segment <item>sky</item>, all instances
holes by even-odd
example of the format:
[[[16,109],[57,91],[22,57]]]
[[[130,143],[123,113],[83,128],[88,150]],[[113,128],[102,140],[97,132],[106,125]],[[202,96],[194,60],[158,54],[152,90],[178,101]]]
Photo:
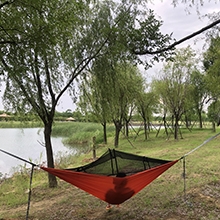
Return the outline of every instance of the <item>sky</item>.
[[[150,6],[155,12],[163,22],[163,24],[161,28],[162,32],[168,34],[173,33],[172,35],[177,41],[201,29],[209,24],[209,19],[204,15],[211,13],[220,11],[220,0],[204,0],[204,6],[198,6],[198,11],[196,6],[191,7],[191,8],[186,5],[181,3],[183,1],[179,0],[179,4],[175,7],[171,4],[172,0],[153,0],[151,6]],[[180,44],[176,48],[186,47],[190,45],[192,49],[196,50],[198,54],[202,53],[207,47],[204,48],[205,43],[204,34],[201,34],[197,36]],[[157,76],[159,71],[162,67],[162,64],[160,63],[155,65],[153,68],[145,72],[146,77],[147,81],[151,81],[152,77],[153,79],[156,74]]]
[[[149,3],[149,7],[154,10],[156,15],[159,17],[156,17],[164,22],[161,28],[162,33],[167,34],[173,33],[173,37],[177,40],[179,40],[188,35],[192,33],[201,29],[209,24],[209,19],[202,17],[208,13],[219,12],[220,10],[220,0],[204,0],[204,5],[199,7],[199,15],[197,11],[196,6],[190,8],[186,5],[181,3],[183,0],[179,0],[179,4],[175,7],[171,4],[172,0],[152,0],[153,3]],[[177,46],[177,48],[184,47],[189,45],[200,54],[203,50],[204,43],[204,34],[202,34],[197,37],[191,39]],[[65,112],[66,110],[70,109],[74,111],[76,107],[73,103],[72,99],[66,93],[61,99],[57,107],[57,111],[61,112]],[[146,71],[140,68],[148,82],[151,81],[154,76],[158,74],[159,71],[162,67],[162,63],[158,63],[152,68]],[[0,109],[4,109],[1,103],[1,98],[0,100]],[[0,93],[0,99],[3,94],[2,90]]]

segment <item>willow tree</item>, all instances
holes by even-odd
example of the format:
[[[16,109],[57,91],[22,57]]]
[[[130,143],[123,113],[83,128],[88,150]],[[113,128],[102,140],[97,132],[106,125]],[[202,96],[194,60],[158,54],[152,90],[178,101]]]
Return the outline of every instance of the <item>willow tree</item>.
[[[110,103],[109,103],[111,110],[111,117],[113,122],[115,126],[115,137],[114,146],[118,148],[119,142],[119,138],[120,132],[126,121],[124,120],[127,116],[130,109],[135,102],[137,97],[143,89],[143,79],[141,74],[137,67],[130,65],[127,63],[119,63],[117,67],[116,65],[115,71],[116,79],[113,84],[111,89],[112,93]]]
[[[215,36],[210,39],[210,45],[206,52],[204,54],[203,63],[204,69],[206,73],[206,82],[209,92],[209,93],[213,100],[215,100],[219,99],[220,93],[220,87],[219,83],[220,77],[220,36]]]
[[[148,138],[150,128],[149,123],[150,125],[150,119],[151,121],[154,112],[156,112],[155,110],[158,103],[158,99],[157,94],[152,91],[148,92],[143,91],[137,98],[137,102],[136,103],[138,112],[141,116],[143,120],[144,124],[145,140],[149,139]]]
[[[202,114],[204,110],[204,107],[208,97],[208,91],[207,84],[205,78],[206,78],[204,73],[201,73],[201,72],[197,70],[198,71],[193,71],[190,77],[190,82],[192,86],[191,93],[191,100],[189,101],[193,101],[191,103],[192,108],[194,109],[197,114],[199,121],[199,127],[202,128],[203,126]]]
[[[144,36],[148,36],[149,48],[159,48],[167,44],[170,39],[170,35],[164,35],[160,32],[160,28],[163,22],[157,20],[153,11],[149,10],[140,11],[136,5],[129,4],[125,4],[119,7],[110,10],[108,5],[104,7],[99,17],[106,29],[111,29],[111,33],[109,33],[107,42],[108,48],[101,56],[97,56],[90,68],[86,73],[82,75],[81,92],[80,100],[79,104],[81,109],[85,112],[92,112],[96,119],[98,121],[103,125],[104,131],[104,141],[107,142],[106,133],[106,123],[112,121],[115,126],[115,141],[114,145],[118,146],[120,132],[124,124],[128,123],[133,109],[137,92],[141,87],[139,82],[135,81],[138,70],[135,65],[138,63],[146,64],[148,67],[153,62],[166,57],[167,53],[156,54],[149,59],[145,63],[135,54],[131,48],[139,48],[146,44],[143,40]],[[130,80],[134,77],[133,82]],[[133,93],[129,92],[132,89]]]
[[[98,21],[93,19],[97,15],[93,11],[96,6],[87,4],[87,1],[67,1],[53,0],[49,1],[39,0],[23,0],[21,1],[17,0],[6,7],[2,8],[0,15],[1,25],[5,29],[1,33],[1,37],[4,39],[10,38],[14,43],[2,45],[0,49],[2,80],[6,82],[6,87],[4,95],[4,103],[7,108],[23,112],[33,110],[37,114],[44,124],[44,135],[48,167],[54,167],[54,161],[51,140],[52,125],[54,117],[55,109],[61,97],[67,90],[74,91],[73,81],[85,68],[100,51],[103,46],[104,42],[99,40],[100,34],[100,30],[94,31],[94,24]],[[58,185],[55,177],[49,174],[49,186],[54,187]]]
[[[197,69],[196,64],[197,64],[194,51],[189,47],[183,48],[177,51],[173,61],[165,64],[162,70],[161,75],[159,80],[154,81],[154,87],[160,97],[160,99],[171,115],[174,121],[173,125],[174,131],[174,139],[178,139],[179,127],[179,122],[183,114],[186,110],[186,103],[191,91],[190,78],[191,73]]]
[[[92,61],[97,57],[105,56],[109,51],[112,56],[118,59],[122,56],[130,60],[130,57],[138,57],[132,53],[134,48],[138,48],[146,44],[143,40],[143,36],[147,36],[152,43],[149,47],[160,46],[164,46],[170,39],[170,35],[163,35],[160,31],[161,21],[156,20],[152,11],[145,11],[145,9],[138,9],[140,1],[125,1],[121,2],[107,1],[96,1],[92,2],[85,0],[78,1],[72,0],[68,1],[62,0],[16,0],[1,7],[0,16],[0,36],[4,41],[0,48],[1,65],[0,70],[2,74],[2,79],[6,84],[6,89],[4,95],[4,103],[7,108],[23,112],[31,110],[37,114],[44,124],[44,135],[48,167],[54,167],[54,161],[51,140],[52,125],[57,104],[64,93],[68,90],[72,95],[74,92],[74,82],[76,78],[92,66]],[[49,175],[49,186],[53,187],[57,185],[56,177]],[[164,57],[164,53],[155,55],[151,58],[157,60],[161,57]]]
[[[206,86],[208,90],[209,100],[209,102],[211,102],[209,109],[209,116],[212,120],[213,124],[213,130],[215,130],[215,123],[220,124],[220,119],[219,115],[220,108],[219,110],[220,91],[220,87],[219,83],[220,77],[220,37],[218,31],[217,34],[209,39],[210,40],[210,44],[208,49],[207,50],[204,54],[203,63],[204,69],[206,73],[205,80],[206,78]]]
[[[96,122],[100,123],[103,128],[103,142],[107,145],[107,123],[111,122],[111,118],[110,116],[111,110],[109,106],[109,100],[112,96],[111,91],[108,87],[114,84],[114,78],[111,72],[111,67],[108,63],[105,56],[98,58],[99,62],[95,62],[89,73],[83,75],[79,88],[80,90],[79,100],[77,104],[80,110],[84,115],[91,114]]]
[[[126,125],[126,118],[128,121],[128,117],[129,112],[136,102],[136,100],[142,90],[144,81],[142,76],[140,72],[137,67],[127,62],[121,62],[114,66],[114,67],[106,65],[109,69],[106,69],[106,74],[101,74],[101,68],[94,73],[86,76],[88,77],[82,81],[81,88],[81,93],[79,105],[83,111],[91,113],[92,112],[96,117],[97,121],[101,123],[105,129],[106,127],[106,123],[114,123],[115,129],[115,137],[114,146],[118,148],[119,142],[119,137],[122,127]],[[104,136],[106,139],[103,139],[107,142],[106,132],[104,128]],[[93,70],[97,69],[95,67]]]

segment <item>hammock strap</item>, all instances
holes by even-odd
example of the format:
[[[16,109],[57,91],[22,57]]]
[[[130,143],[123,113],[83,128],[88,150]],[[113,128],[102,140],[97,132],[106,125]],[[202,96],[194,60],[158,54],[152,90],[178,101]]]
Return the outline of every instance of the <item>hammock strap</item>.
[[[26,214],[26,220],[28,220],[29,216],[29,212],[31,199],[32,185],[33,174],[34,168],[35,166],[39,166],[27,160],[17,156],[1,149],[0,150],[0,151],[6,154],[22,161],[28,163],[32,165],[31,173],[30,176],[29,191],[28,198],[28,202]]]
[[[0,150],[0,151],[15,158],[30,164],[33,166],[39,166],[27,160],[17,156],[8,152],[1,149]]]
[[[189,155],[200,148],[204,145],[206,144],[217,137],[218,135],[219,137],[220,133],[217,134],[211,137],[206,140],[200,145],[190,151],[181,157],[180,159],[182,159],[187,156]]]
[[[218,136],[220,135],[220,133],[217,134],[211,137],[206,140],[200,145],[190,151],[181,157],[180,160],[183,159],[183,171],[184,187],[184,198],[186,201],[186,159],[185,161],[186,156],[187,156],[194,152],[209,142],[214,139]]]

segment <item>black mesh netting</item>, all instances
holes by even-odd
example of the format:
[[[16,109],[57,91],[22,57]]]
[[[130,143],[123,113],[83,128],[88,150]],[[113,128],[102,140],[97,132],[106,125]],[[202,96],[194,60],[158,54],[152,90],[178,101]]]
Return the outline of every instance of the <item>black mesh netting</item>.
[[[117,175],[120,173],[126,174],[127,175],[131,175],[135,173],[149,169],[169,162],[171,161],[146,157],[144,156],[140,156],[115,150],[116,149],[110,149],[105,153],[98,159],[97,160],[86,165],[75,168],[67,169],[73,171],[90,173],[94,174],[105,175],[109,176],[112,175]]]

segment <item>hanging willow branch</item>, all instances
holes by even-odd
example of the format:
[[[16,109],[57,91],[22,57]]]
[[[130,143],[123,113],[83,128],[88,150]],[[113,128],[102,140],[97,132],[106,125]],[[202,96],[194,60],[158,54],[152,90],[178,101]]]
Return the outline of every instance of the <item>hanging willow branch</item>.
[[[7,5],[11,4],[16,1],[14,0],[12,1],[6,1],[0,4],[0,9]]]
[[[4,7],[6,5],[10,3],[7,1],[6,1],[1,4],[0,5],[0,9]]]
[[[162,53],[174,48],[177,45],[181,44],[181,43],[190,39],[194,37],[211,28],[215,26],[220,23],[220,19],[219,19],[214,22],[195,32],[181,39],[166,47],[155,51],[151,51],[147,50],[148,49],[142,51],[138,51],[134,50],[133,52],[137,55],[152,55]]]

